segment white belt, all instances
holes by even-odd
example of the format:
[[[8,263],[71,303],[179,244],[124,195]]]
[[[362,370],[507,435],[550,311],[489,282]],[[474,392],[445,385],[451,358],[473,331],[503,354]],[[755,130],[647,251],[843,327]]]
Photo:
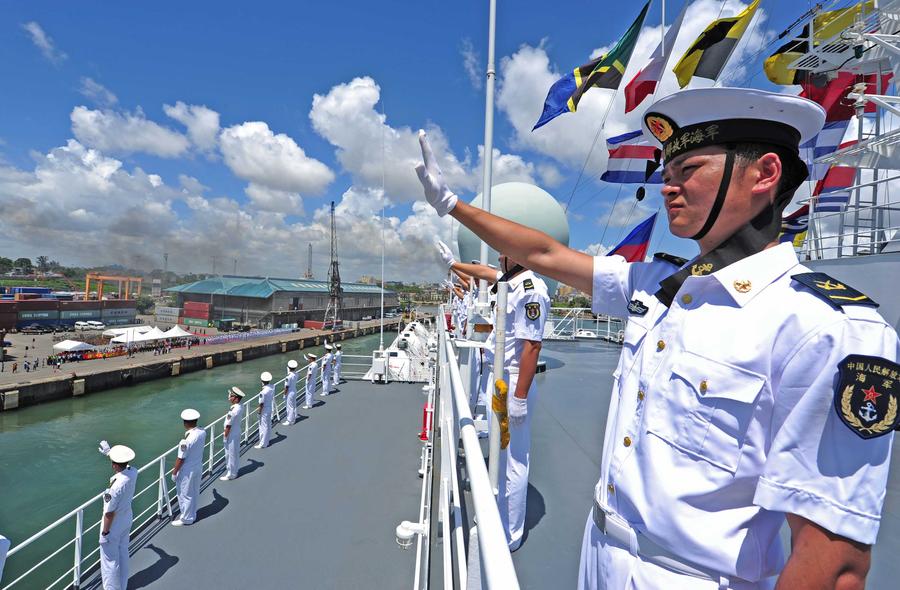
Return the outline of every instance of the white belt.
[[[729,590],[736,581],[741,586],[755,587],[755,585],[742,580],[727,577],[718,572],[709,569],[686,561],[657,544],[648,537],[633,527],[622,517],[608,508],[604,509],[595,498],[593,505],[592,515],[595,526],[604,534],[625,546],[632,555],[638,555],[646,561],[684,575],[718,583],[720,590]]]

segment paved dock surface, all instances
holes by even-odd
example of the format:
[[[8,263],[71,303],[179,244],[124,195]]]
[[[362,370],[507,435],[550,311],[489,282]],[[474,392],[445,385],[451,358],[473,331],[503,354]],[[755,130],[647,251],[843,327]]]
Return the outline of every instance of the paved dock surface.
[[[269,449],[249,449],[242,457],[238,480],[218,482],[219,472],[201,494],[197,521],[190,527],[164,526],[142,544],[131,559],[129,588],[251,588],[258,590],[277,588],[343,589],[348,588],[402,588],[412,584],[416,551],[401,551],[396,544],[394,531],[397,523],[417,519],[421,482],[417,474],[421,445],[417,437],[423,401],[420,384],[373,385],[355,381],[342,384],[338,393],[324,398],[316,408],[299,411],[305,419],[292,426],[277,425]]]

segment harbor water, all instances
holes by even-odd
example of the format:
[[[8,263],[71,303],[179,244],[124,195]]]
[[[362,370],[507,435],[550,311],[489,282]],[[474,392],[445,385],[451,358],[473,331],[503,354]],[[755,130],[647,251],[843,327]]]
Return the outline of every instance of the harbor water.
[[[185,433],[179,413],[189,407],[199,410],[204,425],[224,415],[229,406],[226,394],[228,387],[238,386],[251,396],[260,390],[259,373],[269,370],[278,380],[285,375],[287,360],[294,358],[303,365],[302,352],[323,353],[321,346],[301,350],[136,385],[0,413],[0,533],[11,539],[14,546],[105,489],[112,474],[109,461],[97,451],[99,440],[131,446],[136,453],[135,466],[140,467],[176,445]],[[363,359],[349,359],[349,355],[370,355],[379,345],[379,334],[343,341],[344,372],[362,372],[363,368],[349,366],[354,362],[367,362]],[[58,535],[52,535],[24,551],[35,554],[46,553],[60,546],[66,539]],[[0,588],[22,573],[16,556],[7,563]],[[85,527],[93,523],[94,515],[85,514]],[[385,333],[385,341],[389,344],[396,334]],[[71,568],[71,550],[63,553]],[[147,484],[139,481],[138,490]]]

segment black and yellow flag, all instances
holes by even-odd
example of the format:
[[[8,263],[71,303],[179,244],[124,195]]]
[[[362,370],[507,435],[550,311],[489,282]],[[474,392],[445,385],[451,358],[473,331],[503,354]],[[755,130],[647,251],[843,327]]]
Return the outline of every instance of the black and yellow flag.
[[[806,24],[800,35],[777,49],[764,63],[764,69],[768,79],[774,83],[784,85],[801,84],[807,81],[810,72],[803,70],[790,69],[790,65],[797,61],[804,54],[811,50],[810,40],[813,46],[817,46],[839,35],[853,24],[860,15],[871,14],[875,9],[873,0],[869,0],[845,9],[823,12],[816,15],[811,22]]]
[[[736,16],[717,20],[710,24],[685,53],[673,69],[681,88],[685,88],[693,76],[716,80],[748,27],[754,15],[760,0],[754,0],[745,10]]]

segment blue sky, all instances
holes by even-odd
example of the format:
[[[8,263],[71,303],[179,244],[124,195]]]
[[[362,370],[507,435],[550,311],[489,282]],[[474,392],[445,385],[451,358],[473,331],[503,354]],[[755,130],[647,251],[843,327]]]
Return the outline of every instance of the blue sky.
[[[426,126],[451,181],[465,199],[480,190],[487,18],[487,2],[348,2],[97,3],[42,2],[4,3],[0,11],[0,78],[5,82],[0,93],[0,250],[5,257],[48,255],[68,264],[124,263],[149,268],[161,266],[162,252],[169,252],[171,269],[209,272],[213,255],[230,271],[236,257],[239,272],[293,277],[305,271],[307,242],[314,243],[314,273],[324,276],[328,245],[326,205],[337,201],[345,278],[374,273],[378,260],[382,140],[387,147],[388,277],[410,280],[437,278],[442,271],[429,244],[435,235],[450,239],[454,230],[423,207],[412,166],[417,159],[414,130]],[[537,183],[565,204],[572,197],[569,218],[573,247],[595,251],[610,246],[661,203],[654,189],[640,206],[634,206],[633,187],[625,187],[614,209],[618,188],[590,178],[572,196],[573,185],[612,93],[592,90],[578,110],[530,134],[549,84],[561,73],[615,42],[641,8],[636,2],[612,11],[606,2],[565,1],[553,3],[527,1],[499,2],[497,43],[498,91],[495,137],[495,181],[524,180]],[[807,1],[766,1],[726,74],[727,83],[766,87],[757,52],[809,6]],[[697,0],[690,10],[675,54],[720,13],[731,16],[746,5],[734,0]],[[633,129],[637,117],[624,118],[618,96],[585,174],[591,178],[605,165],[604,138]],[[652,8],[627,78],[640,66],[659,40],[660,1]],[[653,247],[688,256],[694,247],[671,236],[659,225]],[[668,21],[673,20],[684,2],[667,1]],[[671,72],[659,92],[673,91]]]

